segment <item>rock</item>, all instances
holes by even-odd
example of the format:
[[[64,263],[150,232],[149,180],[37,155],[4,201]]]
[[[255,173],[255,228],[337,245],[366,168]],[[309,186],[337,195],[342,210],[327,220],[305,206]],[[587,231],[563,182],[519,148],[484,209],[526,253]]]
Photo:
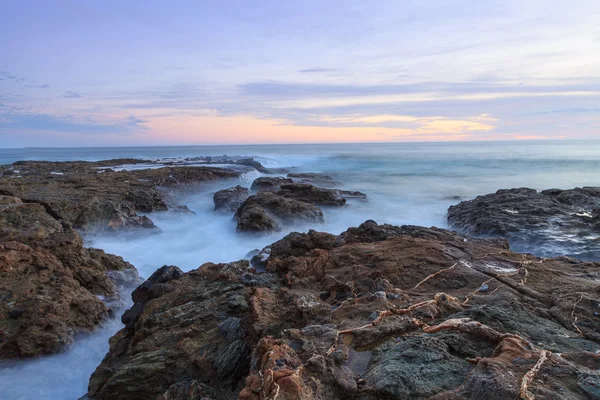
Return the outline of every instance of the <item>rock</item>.
[[[257,161],[253,158],[245,158],[247,159],[242,159],[237,161],[236,164],[241,165],[249,166],[255,169],[259,172],[264,173],[269,173],[269,170],[263,166],[260,162]]]
[[[250,191],[246,188],[239,185],[231,188],[220,190],[215,193],[213,198],[215,206],[214,211],[236,212],[240,205],[250,196]]]
[[[600,260],[600,243],[585,238],[598,237],[598,225],[594,217],[594,211],[600,207],[600,188],[586,187],[569,190],[552,189],[539,192],[527,188],[500,190],[493,194],[478,197],[469,201],[464,201],[448,209],[448,222],[450,226],[468,234],[491,236],[499,236],[507,238],[515,249],[532,252],[546,256],[555,256],[561,254],[571,254],[585,259]]]
[[[239,208],[234,217],[237,221],[237,230],[240,232],[264,232],[277,231],[281,230],[284,224],[290,224],[296,222],[312,222],[323,223],[323,214],[320,209],[311,204],[283,197],[273,193],[264,191],[249,197]]]
[[[162,284],[178,279],[184,274],[178,267],[165,265],[154,272],[148,279],[132,292],[132,298],[135,303],[140,302],[146,302],[152,298],[150,295],[151,290],[155,285]]]
[[[259,177],[252,182],[251,189],[253,191],[268,191],[277,192],[280,188],[281,184],[293,183],[292,179],[281,177]]]
[[[164,395],[171,399],[190,399],[183,394],[185,390],[218,399],[226,398],[243,379],[250,367],[250,317],[247,307],[251,291],[241,283],[241,273],[248,269],[248,261],[228,264],[206,264],[169,282],[175,290],[145,303],[145,308],[131,328],[121,330],[110,340],[111,350],[91,377],[88,395],[90,399],[140,399],[159,398]],[[163,277],[168,270],[164,268],[155,275]],[[236,306],[231,308],[233,298]]]
[[[364,200],[368,199],[366,194],[359,191],[353,191],[343,190],[337,189],[338,193],[345,199],[357,199]]]
[[[328,206],[341,206],[346,203],[346,199],[341,196],[339,191],[331,189],[320,188],[306,183],[289,183],[280,185],[281,190],[277,192],[277,194],[284,197],[317,205]]]
[[[546,259],[511,252],[504,241],[493,239],[474,239],[444,229],[383,225],[369,221],[338,236],[320,232],[294,233],[271,245],[265,273],[253,273],[246,260],[225,264],[208,263],[169,282],[175,290],[148,301],[131,329],[123,329],[110,340],[110,351],[90,379],[89,399],[130,399],[179,398],[185,390],[220,399],[358,399],[519,399],[523,378],[539,362],[541,366],[524,392],[537,398],[587,398],[597,393],[597,353],[600,347],[600,321],[597,316],[599,287],[595,279],[600,264],[564,258]]]
[[[137,284],[137,272],[134,267],[119,257],[107,254],[100,250],[83,248],[83,241],[77,233],[50,215],[42,205],[34,203],[25,203],[12,199],[2,198],[0,208],[0,316],[0,359],[30,357],[58,352],[70,344],[76,334],[93,330],[109,316],[109,302],[120,302],[119,286]]]
[[[26,161],[14,163],[19,169],[22,175],[18,180],[8,176],[0,176],[0,195],[17,197],[27,203],[37,203],[44,207],[51,216],[79,230],[89,232],[121,231],[156,228],[149,218],[138,214],[172,209],[177,210],[179,205],[175,203],[175,191],[184,191],[198,183],[220,179],[238,177],[242,172],[224,168],[181,166],[116,172],[104,167],[116,165],[149,162],[146,160],[109,160],[97,162],[56,162]]]
[[[332,186],[342,184],[329,175],[320,173],[290,173],[286,176],[299,182],[325,186]]]

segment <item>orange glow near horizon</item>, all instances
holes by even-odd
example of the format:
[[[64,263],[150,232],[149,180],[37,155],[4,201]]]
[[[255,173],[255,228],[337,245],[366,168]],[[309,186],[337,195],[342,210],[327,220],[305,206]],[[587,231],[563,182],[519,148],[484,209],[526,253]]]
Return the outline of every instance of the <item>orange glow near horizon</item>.
[[[414,121],[418,124],[416,128],[395,128],[364,125],[366,126],[302,126],[292,125],[282,120],[269,120],[246,116],[223,117],[214,115],[159,117],[151,119],[145,126],[151,131],[144,132],[144,136],[153,141],[174,140],[183,143],[231,144],[236,143],[303,143],[358,142],[416,141],[446,141],[476,139],[477,133],[493,131],[494,127],[485,121],[444,119],[440,117],[423,118],[407,117],[399,117],[395,120]],[[387,119],[383,115],[381,121],[391,121]]]

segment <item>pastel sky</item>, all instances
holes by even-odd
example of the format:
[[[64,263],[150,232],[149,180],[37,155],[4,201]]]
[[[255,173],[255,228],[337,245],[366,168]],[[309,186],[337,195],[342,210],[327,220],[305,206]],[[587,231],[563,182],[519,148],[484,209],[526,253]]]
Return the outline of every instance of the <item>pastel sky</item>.
[[[0,14],[0,147],[331,142],[551,139],[600,138],[600,0],[446,0],[396,1],[312,0],[201,0],[179,1],[131,0],[2,0]]]

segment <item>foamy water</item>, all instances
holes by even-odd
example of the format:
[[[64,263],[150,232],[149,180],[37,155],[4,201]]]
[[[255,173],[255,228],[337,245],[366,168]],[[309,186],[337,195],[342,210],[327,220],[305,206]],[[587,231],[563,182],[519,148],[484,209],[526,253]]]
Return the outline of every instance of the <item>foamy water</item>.
[[[123,157],[148,158],[229,155],[254,156],[267,167],[294,167],[294,172],[322,172],[330,174],[343,183],[342,188],[368,193],[369,201],[351,200],[346,207],[324,209],[325,223],[321,225],[298,225],[270,235],[237,235],[231,214],[213,213],[212,195],[216,190],[238,184],[248,187],[259,174],[255,171],[245,174],[242,178],[208,184],[179,200],[197,214],[154,213],[150,216],[161,229],[159,233],[134,236],[112,236],[87,238],[87,244],[121,256],[136,266],[144,278],[164,264],[175,265],[187,271],[207,262],[226,262],[242,258],[251,250],[260,249],[294,230],[303,231],[312,228],[337,234],[368,219],[383,223],[446,227],[445,215],[448,207],[460,201],[456,196],[466,199],[505,188],[526,186],[538,189],[600,185],[600,142],[574,143],[529,143],[405,144],[194,147],[87,149],[42,149],[0,150],[0,162],[11,162],[21,159],[71,160],[76,159],[96,160]],[[113,320],[93,334],[80,337],[70,349],[58,355],[0,366],[0,399],[76,400],[87,391],[88,378],[108,350],[107,339],[122,326],[118,320]],[[562,252],[564,248],[548,249],[543,252]]]

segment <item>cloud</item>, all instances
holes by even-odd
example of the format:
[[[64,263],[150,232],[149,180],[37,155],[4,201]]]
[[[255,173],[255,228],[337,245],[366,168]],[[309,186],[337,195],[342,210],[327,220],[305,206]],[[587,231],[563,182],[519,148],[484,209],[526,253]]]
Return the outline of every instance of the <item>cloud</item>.
[[[78,93],[71,91],[66,91],[62,97],[65,98],[81,98],[82,96]]]
[[[24,82],[25,80],[24,78],[20,78],[6,71],[0,71],[0,75],[2,75],[7,79],[16,82]]]
[[[345,97],[399,95],[415,94],[438,93],[461,95],[488,94],[516,94],[520,93],[537,94],[594,92],[600,92],[600,84],[569,84],[537,85],[510,84],[479,82],[425,82],[389,85],[363,85],[341,84],[291,83],[271,81],[245,83],[239,86],[241,94],[249,96],[268,96],[274,98],[309,98],[331,96],[341,96]]]
[[[45,84],[38,84],[40,85],[34,84],[28,84],[23,87],[25,88],[49,88],[50,86],[51,85]]]
[[[11,129],[38,130],[43,130],[95,135],[100,134],[126,133],[145,128],[143,124],[148,122],[133,115],[110,123],[102,122],[97,121],[91,118],[77,119],[71,116],[55,116],[46,114],[5,113],[0,115],[0,128]]]
[[[600,108],[566,108],[562,109],[558,109],[549,111],[545,111],[528,114],[529,115],[538,115],[561,114],[575,114],[596,113],[600,113]]]
[[[316,68],[312,68],[302,69],[298,70],[299,73],[320,73],[336,71],[336,69],[330,68],[324,68],[314,67]]]

